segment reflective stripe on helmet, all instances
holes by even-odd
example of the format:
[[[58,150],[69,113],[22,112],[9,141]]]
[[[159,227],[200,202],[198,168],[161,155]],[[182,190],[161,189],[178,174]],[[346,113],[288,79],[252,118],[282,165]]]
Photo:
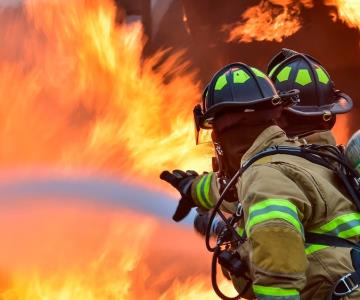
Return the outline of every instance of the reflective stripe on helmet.
[[[318,78],[319,82],[325,84],[329,84],[327,83],[331,80],[330,79],[324,70],[320,67],[319,67],[315,69],[317,70],[316,71]]]
[[[227,81],[226,74],[221,75],[218,79],[215,85],[215,90],[221,90],[227,85]]]
[[[295,82],[303,86],[304,86],[312,82],[309,70],[305,69],[300,69],[297,74],[295,80]]]
[[[257,69],[242,63],[235,62],[224,67],[215,74],[207,86],[203,94],[201,116],[198,123],[200,128],[207,129],[212,129],[211,121],[213,121],[216,115],[228,112],[234,109],[239,109],[239,111],[247,109],[258,110],[270,110],[274,109],[273,99],[278,99],[279,95],[272,81],[264,73]],[[280,96],[284,99],[292,99],[291,92],[285,92]],[[288,106],[288,101],[284,101],[284,106]]]
[[[278,73],[277,77],[276,77],[279,82],[282,82],[288,80],[291,72],[292,68],[288,66],[285,67]]]
[[[279,66],[280,64],[281,63],[277,64],[269,73],[270,78],[271,77]]]
[[[250,76],[243,70],[238,70],[234,72],[233,73],[233,83],[237,83],[241,84],[247,82],[250,78]],[[227,81],[226,74],[222,74],[217,80],[215,86],[215,90],[220,91],[218,90],[222,90],[227,84]],[[261,78],[266,78],[266,74],[262,72],[256,68],[252,67],[251,66],[251,70],[255,73],[255,75]]]
[[[233,73],[233,82],[236,83],[240,83],[240,84],[244,83],[250,79],[250,76],[243,70],[238,70]]]
[[[266,78],[266,76],[263,72],[256,68],[252,67],[251,69],[256,75],[257,76],[262,78]]]
[[[305,69],[299,69],[297,74],[296,77],[295,82],[303,86],[304,86],[312,82],[311,76],[309,70]]]

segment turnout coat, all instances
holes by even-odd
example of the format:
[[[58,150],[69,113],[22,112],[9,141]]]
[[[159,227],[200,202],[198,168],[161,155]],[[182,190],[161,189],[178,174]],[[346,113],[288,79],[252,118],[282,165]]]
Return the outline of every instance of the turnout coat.
[[[244,291],[244,278],[232,278],[235,287],[249,299],[274,300],[326,299],[337,281],[346,274],[354,271],[350,255],[350,249],[305,243],[304,232],[322,233],[337,236],[358,242],[360,237],[360,213],[356,209],[342,185],[331,170],[297,156],[277,154],[258,160],[243,173],[236,186],[239,198],[244,210],[244,216],[239,225],[239,234],[246,235],[249,240],[239,248],[240,257],[250,266],[248,275],[252,282],[252,290]],[[242,158],[242,164],[259,152],[274,145],[296,147],[300,145],[298,141],[289,139],[278,126],[271,126],[263,131]],[[205,209],[211,209],[217,201],[219,194],[216,174],[210,173],[201,176],[195,180],[192,186],[192,196],[199,206]],[[230,212],[234,211],[237,203],[225,203],[223,209]],[[360,299],[360,289],[351,294],[352,295],[342,299]]]

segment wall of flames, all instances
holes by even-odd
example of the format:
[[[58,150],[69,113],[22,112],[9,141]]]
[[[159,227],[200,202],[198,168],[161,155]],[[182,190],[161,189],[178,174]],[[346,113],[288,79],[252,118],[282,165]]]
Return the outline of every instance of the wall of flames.
[[[301,19],[301,10],[314,8],[314,0],[268,0],[270,1],[261,0],[258,4],[250,7],[240,16],[241,21],[234,24],[224,26],[224,30],[228,32],[228,42],[244,42],[246,43],[254,41],[273,41],[280,42],[284,39],[293,35],[302,27],[303,23]],[[356,0],[323,0],[324,4],[335,8],[331,15],[334,22],[339,20],[345,23],[351,28],[356,28],[360,29],[360,3]]]
[[[142,55],[145,39],[139,24],[125,25],[115,24],[115,8],[111,1],[89,0],[27,0],[21,10],[0,12],[0,34],[3,38],[0,50],[0,92],[2,99],[0,110],[0,168],[5,169],[40,167],[53,168],[72,172],[80,168],[90,172],[104,172],[139,181],[143,184],[154,184],[160,170],[178,168],[208,170],[211,153],[209,146],[195,147],[191,112],[194,104],[199,101],[200,87],[180,53],[169,56],[167,51],[160,51],[146,59]],[[203,244],[190,233],[162,224],[150,217],[123,211],[117,212],[101,207],[91,207],[78,204],[57,206],[35,201],[30,205],[2,205],[0,221],[2,244],[0,259],[0,299],[22,299],[214,299],[203,263]],[[312,9],[313,1],[265,0],[245,11],[240,22],[226,27],[229,32],[229,41],[280,40],[297,32],[302,27],[300,9]],[[333,19],[343,21],[350,27],[360,28],[360,11],[358,1],[325,0],[326,4],[335,7]],[[346,123],[342,122],[340,135],[346,130]],[[229,283],[223,283],[225,290],[230,289]],[[182,263],[190,260],[198,266]]]
[[[92,204],[76,201],[66,204],[58,205],[56,200],[43,202],[36,200],[23,202],[6,206],[2,205],[0,223],[0,231],[2,238],[2,247],[0,251],[0,291],[1,299],[12,300],[52,299],[57,300],[70,299],[83,300],[112,299],[159,299],[166,300],[215,299],[209,283],[206,266],[202,257],[204,253],[203,242],[194,235],[174,226],[161,223],[148,216],[134,213],[126,210],[117,211],[98,204]],[[223,288],[230,290],[230,283],[223,283]],[[191,267],[183,262],[191,260]],[[170,239],[175,235],[177,239]]]
[[[3,125],[0,130],[1,140],[8,145],[0,150],[0,166],[54,165],[63,168],[72,168],[78,166],[106,170],[124,175],[131,171],[144,175],[154,175],[164,168],[184,168],[196,165],[200,169],[208,169],[207,150],[196,149],[193,136],[192,107],[199,99],[199,87],[194,78],[194,74],[186,73],[187,63],[181,60],[181,54],[171,56],[159,67],[155,67],[163,60],[166,50],[146,59],[142,57],[144,41],[141,25],[115,25],[115,9],[111,1],[77,1],[27,1],[22,15],[3,22],[1,30],[5,33],[5,44],[0,51],[0,88],[4,101],[0,112]]]
[[[140,24],[115,25],[115,8],[111,1],[26,1],[22,10],[1,12],[0,33],[3,37],[0,52],[0,94],[2,95],[0,137],[3,146],[0,151],[0,165],[1,169],[52,168],[72,173],[76,170],[107,173],[143,182],[151,180],[156,183],[159,171],[166,168],[189,168],[208,169],[210,149],[195,149],[191,110],[199,95],[199,88],[193,73],[186,72],[187,66],[179,53],[164,60],[165,50],[146,59],[141,56],[145,40]],[[204,261],[193,251],[200,250],[199,241],[186,231],[167,227],[166,232],[154,218],[123,211],[112,213],[112,209],[90,209],[88,205],[74,205],[30,201],[20,205],[2,203],[1,228],[4,246],[0,252],[0,299],[22,299],[192,299],[195,294],[202,299],[209,299],[213,296],[202,263],[198,264],[197,273],[181,267],[180,261],[192,256],[196,261]],[[179,251],[170,250],[168,245],[171,241],[171,248],[177,243]],[[170,239],[175,233],[178,242]]]

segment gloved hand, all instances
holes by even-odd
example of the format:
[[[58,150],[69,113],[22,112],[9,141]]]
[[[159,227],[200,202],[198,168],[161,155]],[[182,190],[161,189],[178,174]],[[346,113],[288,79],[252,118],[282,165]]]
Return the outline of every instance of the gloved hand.
[[[205,212],[198,209],[198,212],[194,219],[194,228],[196,232],[203,236],[205,236],[207,231],[208,223],[209,225],[210,217],[211,213],[208,211]],[[216,218],[213,220],[210,232],[211,236],[216,237],[224,231],[226,227],[226,225],[224,221],[218,217],[214,217]]]
[[[173,216],[174,221],[178,222],[185,218],[189,213],[192,207],[196,206],[191,195],[191,185],[194,180],[199,174],[194,171],[189,170],[185,172],[180,170],[174,170],[171,172],[167,171],[163,171],[160,175],[160,179],[161,179],[169,183],[179,191],[181,195],[181,198],[178,205],[176,210]]]

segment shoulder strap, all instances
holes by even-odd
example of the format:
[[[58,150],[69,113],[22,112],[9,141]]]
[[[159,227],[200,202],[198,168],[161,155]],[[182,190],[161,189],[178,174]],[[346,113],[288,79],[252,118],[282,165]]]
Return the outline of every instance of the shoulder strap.
[[[360,245],[357,244],[349,240],[339,237],[325,234],[321,234],[309,232],[305,232],[305,241],[306,243],[323,245],[330,246],[346,248],[355,248],[360,250]]]

